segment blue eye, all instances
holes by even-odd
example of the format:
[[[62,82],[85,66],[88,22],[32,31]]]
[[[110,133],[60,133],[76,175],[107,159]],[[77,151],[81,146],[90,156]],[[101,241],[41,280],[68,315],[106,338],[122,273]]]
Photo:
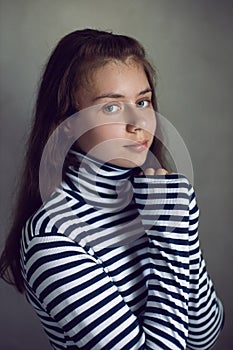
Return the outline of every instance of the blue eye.
[[[108,114],[114,113],[120,110],[120,105],[116,104],[110,104],[108,105],[107,105],[103,107],[103,111],[106,113],[110,113]]]
[[[139,108],[146,108],[150,106],[151,105],[151,101],[149,100],[142,100],[138,102],[137,105]]]

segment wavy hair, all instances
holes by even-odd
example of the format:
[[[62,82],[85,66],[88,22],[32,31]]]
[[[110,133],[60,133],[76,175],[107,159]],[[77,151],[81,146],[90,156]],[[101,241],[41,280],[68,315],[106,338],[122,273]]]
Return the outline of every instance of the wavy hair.
[[[76,30],[62,38],[53,51],[47,63],[41,80],[35,107],[32,130],[28,142],[23,171],[16,204],[13,222],[0,259],[0,277],[9,283],[15,285],[19,292],[24,292],[24,285],[20,267],[20,242],[22,229],[29,217],[35,213],[42,204],[39,187],[39,173],[40,163],[44,148],[49,138],[53,134],[52,142],[46,160],[46,165],[49,169],[49,173],[56,173],[59,156],[56,152],[59,136],[54,133],[59,124],[78,111],[75,99],[75,93],[80,86],[86,83],[90,72],[112,60],[126,61],[129,57],[142,65],[152,91],[152,102],[154,110],[157,111],[157,103],[155,91],[155,70],[147,59],[143,46],[136,40],[130,37],[92,29]],[[152,146],[153,152],[163,167],[164,162],[161,142],[155,138]],[[54,189],[54,180],[48,186],[48,196]]]

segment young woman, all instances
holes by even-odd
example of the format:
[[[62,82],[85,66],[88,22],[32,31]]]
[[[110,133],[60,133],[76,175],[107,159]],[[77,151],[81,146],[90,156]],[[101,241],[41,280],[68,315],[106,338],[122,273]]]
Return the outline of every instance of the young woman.
[[[215,342],[223,325],[223,311],[205,267],[198,240],[198,211],[192,186],[182,174],[168,174],[164,167],[161,143],[154,135],[159,128],[156,116],[155,73],[147,59],[143,48],[135,39],[102,31],[88,29],[72,32],[60,41],[49,59],[42,79],[37,101],[33,128],[31,134],[14,222],[1,257],[1,276],[7,281],[15,284],[18,290],[24,293],[38,315],[48,336],[53,349],[128,349],[209,349]]]

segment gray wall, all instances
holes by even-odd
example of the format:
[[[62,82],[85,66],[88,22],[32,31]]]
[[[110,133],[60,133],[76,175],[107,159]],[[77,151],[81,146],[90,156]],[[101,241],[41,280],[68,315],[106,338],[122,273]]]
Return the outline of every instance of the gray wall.
[[[57,41],[67,33],[78,28],[90,27],[111,30],[138,38],[146,47],[159,72],[159,104],[161,113],[169,119],[182,136],[191,155],[194,169],[194,183],[201,212],[200,237],[209,272],[215,282],[215,287],[224,304],[226,312],[226,322],[224,330],[215,350],[229,350],[233,343],[232,327],[233,319],[232,297],[233,293],[232,276],[232,241],[233,234],[231,225],[233,188],[232,183],[232,167],[233,61],[233,10],[232,1],[188,0],[84,0],[39,0],[1,0],[0,5],[0,15],[1,115],[0,139],[1,185],[1,242],[3,242],[8,227],[9,213],[12,203],[27,134],[38,81],[43,64]],[[39,322],[31,309],[22,296],[0,281],[0,348],[4,350],[48,350],[49,346]]]

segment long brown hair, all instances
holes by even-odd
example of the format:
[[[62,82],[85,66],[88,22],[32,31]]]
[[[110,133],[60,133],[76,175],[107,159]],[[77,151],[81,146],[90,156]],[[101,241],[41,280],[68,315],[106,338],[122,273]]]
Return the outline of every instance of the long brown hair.
[[[13,223],[0,259],[0,277],[10,284],[14,284],[20,292],[24,291],[23,281],[20,269],[20,245],[21,231],[27,220],[42,204],[39,188],[39,168],[43,150],[50,136],[61,122],[77,111],[77,107],[75,101],[75,93],[80,85],[84,83],[90,71],[105,64],[110,60],[119,60],[124,61],[129,57],[142,65],[146,74],[149,83],[152,90],[152,101],[155,112],[157,109],[157,104],[155,90],[155,72],[152,66],[146,58],[144,49],[140,43],[134,39],[126,36],[114,34],[110,32],[101,31],[90,29],[76,30],[62,38],[52,53],[45,68],[41,82],[35,107],[34,122],[28,142],[27,150],[23,172],[16,205]],[[54,137],[53,145],[48,155],[47,164],[56,174],[56,158],[54,158],[54,149],[56,149],[56,137]],[[160,140],[155,140],[153,147],[155,155],[163,166],[162,153],[161,149],[162,147]],[[48,189],[51,193],[53,188]]]

